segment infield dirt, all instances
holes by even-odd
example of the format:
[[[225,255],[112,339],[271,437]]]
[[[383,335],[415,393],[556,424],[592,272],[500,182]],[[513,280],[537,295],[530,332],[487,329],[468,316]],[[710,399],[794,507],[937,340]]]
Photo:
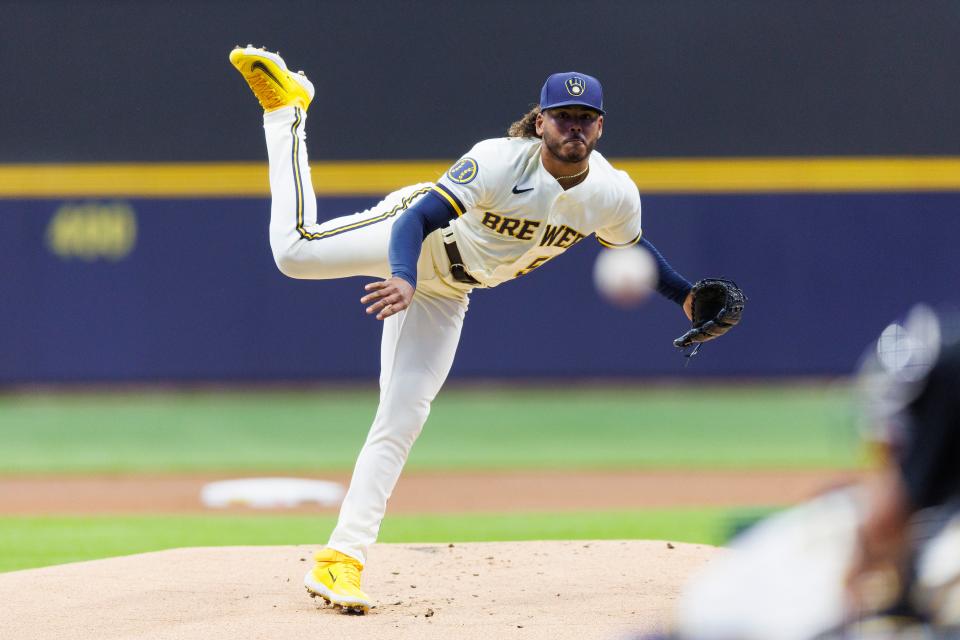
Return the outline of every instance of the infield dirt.
[[[301,581],[311,562],[313,547],[233,547],[181,549],[0,574],[0,626],[5,637],[23,640],[61,638],[76,640],[206,640],[335,638],[339,640],[397,639],[496,640],[513,638],[531,640],[621,640],[639,632],[662,630],[668,624],[675,601],[687,577],[722,551],[714,547],[654,541],[553,541],[440,545],[374,545],[364,575],[364,587],[378,603],[367,616],[349,616],[306,596]]]
[[[673,507],[717,507],[771,506],[795,504],[837,484],[858,478],[856,471],[793,470],[665,471],[581,472],[410,473],[402,476],[390,501],[389,514],[426,513],[557,511]],[[265,474],[199,475],[137,475],[63,476],[0,476],[0,515],[22,515],[130,513],[186,513],[207,511],[200,501],[200,492],[205,483],[230,477]],[[313,505],[283,512],[336,513],[337,507],[320,509]],[[348,484],[348,474],[331,474],[322,478]]]
[[[652,541],[552,541],[402,545],[374,545],[364,575],[364,586],[378,604],[366,617],[347,616],[307,597],[301,583],[316,547],[228,547],[180,549],[0,574],[0,638],[95,640],[206,640],[335,638],[339,640],[367,639],[536,640],[618,640],[666,627],[681,587],[689,576],[722,550],[710,546]],[[849,472],[779,471],[544,472],[404,475],[391,502],[391,513],[500,512],[677,506],[736,506],[791,504],[857,475]],[[28,476],[0,478],[0,514],[178,513],[204,511],[198,497],[202,484],[225,476]],[[345,483],[348,477],[327,476]]]

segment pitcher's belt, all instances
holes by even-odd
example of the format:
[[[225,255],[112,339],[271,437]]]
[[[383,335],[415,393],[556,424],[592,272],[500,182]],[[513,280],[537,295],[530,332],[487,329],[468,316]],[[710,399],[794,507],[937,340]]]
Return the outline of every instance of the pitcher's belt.
[[[455,241],[444,238],[444,243],[445,249],[451,265],[451,274],[455,281],[467,284],[478,285],[481,283],[468,273],[463,263],[462,257]]]

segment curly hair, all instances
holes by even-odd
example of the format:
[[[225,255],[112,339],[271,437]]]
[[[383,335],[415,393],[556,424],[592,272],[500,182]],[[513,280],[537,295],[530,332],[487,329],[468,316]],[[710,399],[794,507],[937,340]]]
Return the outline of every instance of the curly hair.
[[[538,104],[533,106],[523,117],[510,125],[507,131],[508,137],[527,138],[539,138],[536,132],[536,117],[541,113],[540,105]]]

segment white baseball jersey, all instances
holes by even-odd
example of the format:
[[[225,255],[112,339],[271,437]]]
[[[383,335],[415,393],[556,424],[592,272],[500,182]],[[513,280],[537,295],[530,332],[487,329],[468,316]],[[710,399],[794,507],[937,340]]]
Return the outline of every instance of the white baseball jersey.
[[[625,172],[616,169],[597,151],[590,153],[588,174],[580,184],[565,190],[543,166],[541,159],[541,140],[536,138],[499,138],[479,142],[438,181],[434,189],[449,202],[459,217],[451,222],[454,237],[468,272],[486,287],[492,287],[535,269],[591,234],[596,234],[599,241],[609,247],[629,246],[639,241],[641,234],[641,205],[637,187]]]

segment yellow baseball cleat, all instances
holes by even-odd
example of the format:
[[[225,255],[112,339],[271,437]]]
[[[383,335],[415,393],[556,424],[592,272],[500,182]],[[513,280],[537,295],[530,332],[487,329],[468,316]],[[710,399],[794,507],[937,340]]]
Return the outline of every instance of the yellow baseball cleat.
[[[366,614],[371,605],[370,599],[360,588],[360,575],[364,566],[358,561],[350,556],[331,549],[323,549],[315,554],[316,565],[304,577],[304,584],[311,597],[321,597],[329,604],[341,607],[348,613]]]
[[[230,61],[244,77],[265,112],[269,112],[288,106],[294,106],[306,111],[315,94],[313,85],[301,70],[296,73],[290,72],[282,58],[277,54],[249,45],[245,47],[236,47],[229,54]]]

